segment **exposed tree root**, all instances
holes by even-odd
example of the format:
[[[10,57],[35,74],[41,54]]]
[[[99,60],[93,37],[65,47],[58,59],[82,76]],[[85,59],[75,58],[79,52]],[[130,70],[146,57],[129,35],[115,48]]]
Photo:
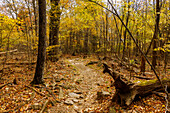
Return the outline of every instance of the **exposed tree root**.
[[[34,91],[40,95],[42,96],[46,96],[46,95],[38,91],[33,87],[29,86],[25,86],[28,88]]]
[[[50,101],[51,100],[46,100],[40,112],[40,113],[44,113],[45,109],[49,103]]]

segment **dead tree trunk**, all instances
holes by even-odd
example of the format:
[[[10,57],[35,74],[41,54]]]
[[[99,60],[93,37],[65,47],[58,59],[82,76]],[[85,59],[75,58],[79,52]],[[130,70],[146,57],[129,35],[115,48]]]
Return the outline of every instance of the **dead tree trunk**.
[[[129,81],[120,74],[117,72],[112,70],[112,68],[107,65],[108,64],[103,63],[104,67],[104,69],[103,73],[108,73],[114,80],[115,81],[114,84],[116,91],[113,97],[113,101],[118,103],[122,105],[127,105],[127,106],[131,104],[136,98],[137,97],[143,97],[153,93],[153,91],[164,91],[164,90],[161,85],[159,81],[157,80],[152,80],[145,83],[133,83],[130,81]],[[169,79],[167,80],[163,80],[162,83],[163,85],[167,84],[168,88],[169,91],[170,89],[170,81]]]

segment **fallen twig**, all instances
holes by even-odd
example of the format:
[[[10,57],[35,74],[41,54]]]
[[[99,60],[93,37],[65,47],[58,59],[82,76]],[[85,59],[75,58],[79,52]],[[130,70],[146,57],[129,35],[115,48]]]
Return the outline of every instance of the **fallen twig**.
[[[165,100],[166,102],[165,113],[169,112],[168,111],[168,98],[169,100],[168,94],[165,94]],[[167,85],[165,85],[165,89],[168,93],[167,89]]]
[[[41,113],[43,113],[48,104],[49,104],[50,100],[46,100],[40,112]]]
[[[12,84],[12,82],[10,82],[0,85],[0,89],[1,89],[7,85],[10,84]]]
[[[6,62],[5,65],[33,65],[37,62]]]
[[[36,102],[38,103],[45,99],[49,98],[48,97],[44,97],[39,100]]]
[[[16,52],[18,50],[16,49],[13,50],[4,52],[0,52],[0,55],[8,53]]]
[[[165,93],[154,91],[152,93],[157,95],[157,96],[165,98],[165,94],[164,96]]]

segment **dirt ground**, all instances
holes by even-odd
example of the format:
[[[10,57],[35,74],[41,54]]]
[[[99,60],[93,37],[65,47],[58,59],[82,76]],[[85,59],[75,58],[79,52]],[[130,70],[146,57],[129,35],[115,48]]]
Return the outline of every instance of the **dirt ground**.
[[[35,64],[31,65],[10,65],[9,69],[7,67],[0,80],[0,86],[7,84],[0,89],[0,98],[1,96],[0,105],[0,112],[10,112],[33,113],[41,112],[56,113],[85,113],[83,112],[90,113],[114,113],[118,112],[123,113],[148,113],[146,112],[157,113],[164,112],[166,103],[164,98],[160,96],[154,94],[134,102],[128,107],[121,107],[119,105],[112,103],[111,99],[114,94],[115,90],[113,86],[111,85],[113,81],[111,77],[107,74],[102,73],[103,69],[101,65],[96,65],[98,64],[86,66],[88,62],[96,60],[96,57],[89,57],[84,59],[80,57],[66,58],[65,57],[56,62],[47,62],[44,78],[46,87],[41,85],[32,87],[29,84],[33,78],[34,73],[35,69]],[[14,80],[16,80],[16,84],[14,84]]]

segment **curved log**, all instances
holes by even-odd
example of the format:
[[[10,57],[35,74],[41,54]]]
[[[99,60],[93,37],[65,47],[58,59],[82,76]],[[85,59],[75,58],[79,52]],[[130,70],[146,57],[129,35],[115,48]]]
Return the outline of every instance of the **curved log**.
[[[153,91],[162,91],[164,90],[161,85],[159,81],[157,80],[151,80],[145,83],[134,83],[130,81],[129,81],[119,73],[115,71],[113,71],[113,69],[107,65],[108,64],[103,63],[104,69],[103,73],[108,73],[114,80],[115,81],[114,84],[116,91],[114,95],[112,100],[116,102],[121,104],[122,105],[127,105],[127,106],[131,104],[135,99],[135,97],[141,97],[146,96],[153,93]],[[163,85],[167,85],[168,87],[168,92],[170,89],[170,79],[166,79],[168,80],[163,80],[162,83]]]

